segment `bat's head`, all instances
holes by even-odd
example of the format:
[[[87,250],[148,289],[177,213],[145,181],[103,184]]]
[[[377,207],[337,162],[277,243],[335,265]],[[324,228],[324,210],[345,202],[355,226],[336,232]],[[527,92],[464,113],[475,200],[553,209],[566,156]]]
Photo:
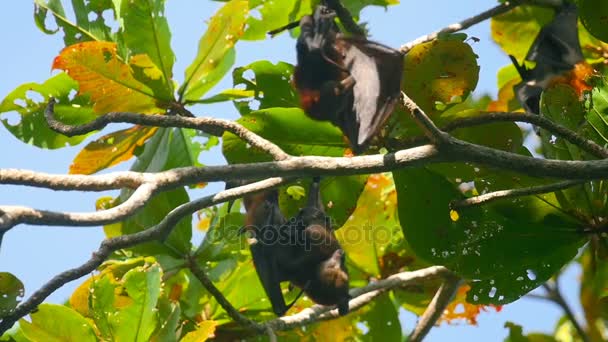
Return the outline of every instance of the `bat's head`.
[[[319,266],[319,277],[322,287],[326,289],[323,294],[323,301],[319,301],[320,303],[328,305],[338,305],[338,308],[341,315],[348,313],[348,301],[350,300],[350,296],[348,292],[349,288],[349,276],[345,264],[345,252],[341,249],[336,249],[330,258],[322,262]]]

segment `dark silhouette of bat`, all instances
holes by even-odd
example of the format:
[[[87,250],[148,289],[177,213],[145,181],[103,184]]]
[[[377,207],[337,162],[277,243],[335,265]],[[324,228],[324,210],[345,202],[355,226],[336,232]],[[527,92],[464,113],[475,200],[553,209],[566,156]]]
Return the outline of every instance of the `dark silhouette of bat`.
[[[281,316],[295,303],[302,293],[306,293],[313,302],[325,305],[338,305],[339,313],[345,315],[348,311],[348,274],[344,263],[345,255],[334,234],[320,202],[319,181],[315,180],[311,186],[308,203],[296,216],[287,222],[278,207],[278,195],[276,191],[270,191],[252,196],[246,196],[244,201],[247,212],[246,224],[243,228],[254,242],[250,244],[253,261],[260,280],[276,314]],[[286,305],[280,285],[285,280],[303,290],[292,303]]]
[[[523,108],[528,112],[540,115],[540,98],[543,91],[552,85],[558,83],[570,83],[579,93],[589,88],[584,83],[584,79],[594,71],[584,60],[579,40],[577,22],[578,17],[576,4],[565,2],[562,6],[558,9],[553,20],[542,28],[527,53],[525,60],[535,63],[533,68],[529,69],[524,65],[519,63],[513,56],[509,56],[521,77],[523,81],[514,86],[515,95]]]
[[[295,87],[300,96],[301,106],[310,117],[317,120],[327,120],[339,127],[348,139],[353,152],[358,154],[364,151],[372,138],[391,114],[400,96],[400,88],[403,65],[403,55],[398,51],[360,36],[347,37],[340,33],[334,20],[336,16],[335,12],[322,4],[316,7],[314,14],[302,17],[299,22],[301,32],[297,42],[297,64],[294,74]],[[274,35],[284,29],[293,28],[294,22],[284,27],[270,32]]]

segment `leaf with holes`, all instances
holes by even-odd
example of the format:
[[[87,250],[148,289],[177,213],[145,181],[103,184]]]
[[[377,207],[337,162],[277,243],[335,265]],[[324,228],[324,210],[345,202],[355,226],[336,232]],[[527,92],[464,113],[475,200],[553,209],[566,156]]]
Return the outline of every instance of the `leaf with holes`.
[[[52,69],[60,69],[66,71],[68,75],[79,83],[79,93],[89,95],[94,104],[93,108],[98,113],[103,114],[109,112],[116,111],[146,113],[158,113],[163,111],[157,107],[154,93],[150,87],[135,78],[131,66],[120,59],[117,53],[117,47],[115,43],[105,42],[86,42],[73,45],[66,48],[55,58]]]
[[[0,297],[0,318],[11,312],[17,305],[20,301],[24,294],[24,285],[17,277],[10,273],[6,272],[0,272],[0,293],[2,294]]]
[[[489,304],[502,305],[513,301],[524,295],[544,282],[561,269],[563,265],[572,259],[585,241],[574,223],[557,220],[551,214],[538,222],[531,222],[503,216],[487,207],[475,207],[459,210],[458,220],[450,216],[450,202],[464,198],[461,192],[442,176],[425,169],[405,169],[394,173],[397,190],[400,223],[407,241],[417,255],[430,263],[444,265],[469,280],[472,288],[468,293],[468,301],[477,304]]]
[[[191,65],[186,69],[185,76],[185,80],[179,91],[180,98],[189,101],[197,101],[223,77],[233,64],[235,58],[234,45],[242,35],[248,14],[248,1],[244,0],[232,0],[224,5],[210,20],[207,30],[199,42],[199,49],[197,55]]]
[[[439,40],[417,45],[404,58],[404,72],[408,81],[403,84],[403,89],[428,115],[435,115],[455,104],[462,102],[477,85],[479,73],[479,67],[477,63],[477,57],[469,45],[459,40]]]
[[[62,123],[73,125],[83,124],[92,120],[96,117],[87,96],[75,96],[79,85],[64,73],[60,73],[41,84],[37,83],[27,83],[18,87],[5,97],[0,104],[0,114],[16,112],[20,115],[20,121],[16,124],[5,115],[1,118],[3,125],[17,138],[25,142],[42,148],[55,149],[78,144],[88,136],[84,135],[72,137],[67,137],[50,129],[44,114],[45,109],[50,99],[55,98],[58,102],[55,106],[55,118]]]
[[[87,41],[113,41],[114,37],[110,24],[106,23],[105,19],[102,14],[106,11],[113,11],[113,5],[111,1],[96,1],[72,0],[71,3],[76,18],[76,22],[72,22],[68,17],[60,0],[35,0],[34,18],[37,26],[43,32],[47,34],[54,34],[61,31],[64,33],[64,42],[66,46]],[[50,13],[53,17],[58,28],[55,30],[49,29],[46,25],[46,21]]]
[[[104,169],[109,168],[133,157],[136,151],[141,148],[148,139],[154,135],[158,128],[154,127],[148,127],[136,126],[129,129],[117,131],[104,136],[90,143],[82,150],[77,155],[70,166],[69,174],[92,174]]]
[[[242,101],[235,101],[237,108],[242,115],[248,114],[254,110],[276,107],[299,107],[300,104],[297,93],[291,83],[291,76],[295,67],[289,63],[281,62],[274,64],[265,60],[257,61],[246,66],[237,68],[233,72],[233,79],[234,87],[245,86],[245,91],[251,92],[253,96],[249,99]],[[256,107],[255,102],[259,102],[259,106]]]

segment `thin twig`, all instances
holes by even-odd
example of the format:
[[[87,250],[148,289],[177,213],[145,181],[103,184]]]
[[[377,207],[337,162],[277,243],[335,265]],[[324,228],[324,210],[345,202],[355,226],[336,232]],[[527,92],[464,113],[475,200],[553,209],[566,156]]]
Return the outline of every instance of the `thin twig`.
[[[589,342],[590,338],[589,337],[576,318],[572,310],[562,295],[557,283],[552,284],[554,285],[549,285],[549,282],[542,285],[547,294],[547,299],[548,299],[556,304],[561,307],[564,312],[577,332],[580,338],[585,342]]]
[[[409,336],[408,341],[413,342],[421,341],[428,333],[442,315],[445,309],[453,299],[456,292],[463,281],[458,277],[453,275],[454,276],[447,277],[440,287],[437,291],[431,302],[419,320],[417,325]]]
[[[449,140],[449,135],[438,128],[434,123],[424,112],[420,107],[403,92],[401,92],[402,100],[403,104],[410,113],[415,122],[422,130],[427,137],[433,144],[438,146],[441,145]]]
[[[185,217],[191,215],[201,209],[214,205],[239,198],[245,195],[279,186],[286,181],[280,178],[271,178],[265,180],[225,190],[213,195],[183,204],[174,209],[158,224],[145,230],[135,233],[107,239],[102,242],[99,248],[88,261],[77,267],[63,272],[53,278],[36,291],[26,300],[21,303],[9,314],[3,317],[0,323],[0,335],[12,327],[17,320],[31,312],[51,294],[59,288],[69,282],[77,279],[92,272],[102,264],[112,252],[120,249],[132,247],[141,243],[162,239],[169,235],[173,228]]]
[[[505,199],[553,192],[565,189],[585,183],[587,181],[577,180],[570,180],[566,181],[538,186],[514,189],[504,190],[487,193],[482,195],[476,196],[461,200],[451,202],[450,208],[454,209],[458,209],[486,204],[495,201]]]
[[[129,123],[147,126],[189,128],[198,130],[212,135],[221,136],[226,131],[233,133],[252,146],[268,153],[276,160],[284,160],[289,158],[288,154],[275,144],[250,131],[241,125],[233,121],[213,118],[207,118],[201,117],[197,118],[171,115],[146,115],[134,113],[122,112],[113,112],[102,115],[90,122],[82,125],[67,125],[55,119],[54,113],[55,99],[51,99],[45,111],[45,117],[50,128],[59,133],[69,136],[81,135],[104,128],[107,125],[111,123]]]
[[[433,266],[423,269],[414,271],[395,274],[385,279],[371,283],[364,287],[360,288],[351,289],[349,293],[354,298],[349,301],[349,311],[354,311],[370,302],[379,295],[386,291],[394,288],[439,278],[445,278],[452,277],[453,273],[444,267],[440,266]],[[315,322],[323,320],[333,319],[339,317],[338,310],[332,307],[318,305],[314,305],[293,315],[282,317],[266,322],[266,324],[270,326],[276,331],[288,330]]]
[[[327,6],[336,12],[336,14],[346,29],[348,31],[353,34],[361,36],[365,36],[365,32],[354,20],[350,12],[342,5],[341,1],[337,0],[326,0]]]
[[[200,268],[196,261],[190,256],[188,263],[189,268],[194,275],[211,295],[215,298],[218,303],[234,321],[244,327],[255,331],[259,333],[267,333],[267,328],[264,324],[260,324],[250,319],[239,313],[237,309],[232,305],[222,293],[213,283],[209,278],[203,269]]]
[[[404,54],[410,51],[414,46],[434,40],[441,34],[452,33],[461,31],[495,16],[506,12],[519,5],[519,1],[507,1],[486,11],[457,23],[449,25],[438,31],[420,37],[401,46],[399,50]]]

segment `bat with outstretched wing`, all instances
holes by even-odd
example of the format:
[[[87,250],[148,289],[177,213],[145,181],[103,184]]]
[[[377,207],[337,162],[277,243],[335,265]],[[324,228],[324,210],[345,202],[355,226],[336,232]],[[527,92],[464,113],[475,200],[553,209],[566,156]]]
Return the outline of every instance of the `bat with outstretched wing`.
[[[352,151],[357,154],[364,151],[372,138],[391,114],[400,96],[400,88],[403,65],[403,55],[398,51],[378,43],[368,40],[364,37],[347,37],[340,33],[334,20],[336,15],[334,11],[323,5],[317,5],[314,14],[302,17],[299,22],[301,32],[296,45],[298,62],[294,74],[294,84],[300,96],[301,107],[313,119],[329,121],[340,128],[349,141]]]
[[[585,81],[577,81],[593,73],[592,68],[585,63],[579,40],[577,23],[578,17],[576,4],[565,2],[562,6],[558,9],[553,20],[542,28],[534,41],[525,58],[526,61],[533,62],[534,66],[530,69],[519,63],[513,56],[509,56],[521,77],[523,81],[514,86],[514,91],[518,100],[523,108],[528,112],[540,115],[540,98],[543,91],[552,85],[558,83],[570,83],[577,82],[581,85]],[[581,91],[581,86],[575,86],[576,90]]]

